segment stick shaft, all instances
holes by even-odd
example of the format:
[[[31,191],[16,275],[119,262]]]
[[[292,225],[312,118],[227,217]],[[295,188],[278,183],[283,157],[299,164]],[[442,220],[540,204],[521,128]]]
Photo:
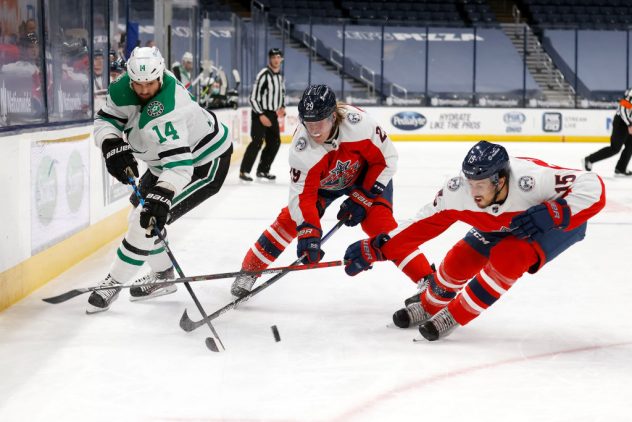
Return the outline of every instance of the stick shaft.
[[[197,321],[190,320],[186,311],[183,314],[180,323],[181,328],[188,332],[196,329],[205,324],[208,320],[212,320],[235,307],[254,296],[271,285],[279,279],[286,275],[289,271],[285,270],[264,282],[247,294],[231,302],[213,313],[209,316]],[[341,220],[323,237],[322,242],[323,243],[327,240],[345,223]],[[299,258],[290,265],[292,266],[298,265],[302,262],[302,258]]]

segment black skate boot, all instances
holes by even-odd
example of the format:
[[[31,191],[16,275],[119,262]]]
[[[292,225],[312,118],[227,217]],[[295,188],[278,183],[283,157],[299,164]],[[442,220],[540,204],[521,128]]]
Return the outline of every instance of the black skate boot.
[[[423,323],[430,319],[432,316],[425,310],[420,302],[415,302],[410,304],[405,308],[400,309],[393,314],[393,321],[396,326],[400,328],[407,328],[411,326],[415,326]]]
[[[91,294],[88,300],[89,305],[86,309],[86,314],[91,314],[101,312],[108,310],[112,302],[114,302],[118,297],[121,287],[117,287],[122,284],[115,280],[108,274],[106,278],[98,284],[99,287],[113,287],[110,289],[106,289],[94,291]]]
[[[247,182],[252,182],[253,180],[253,179],[249,174],[244,172],[240,172],[239,177],[240,180]]]
[[[267,181],[274,181],[276,178],[276,176],[271,174],[267,172],[257,172],[256,174],[257,178],[266,180]]]
[[[453,330],[459,326],[446,306],[429,320],[419,326],[419,330],[422,336],[429,341],[435,341],[441,338],[448,336]]]
[[[409,298],[405,299],[404,303],[406,307],[413,303],[420,302],[421,298],[421,295],[426,289],[429,286],[430,282],[434,277],[436,270],[435,265],[431,263],[431,269],[434,271],[430,274],[429,274],[420,280],[417,284],[417,293]]]
[[[162,282],[175,279],[173,266],[165,271],[157,272],[152,271],[148,274],[133,282],[139,286],[130,287],[130,301],[139,301],[153,298],[173,293],[177,291],[177,286],[174,284],[169,284],[155,285],[156,282]]]
[[[237,298],[243,297],[248,294],[251,290],[256,280],[256,277],[251,275],[239,275],[232,284],[231,289],[231,294]]]

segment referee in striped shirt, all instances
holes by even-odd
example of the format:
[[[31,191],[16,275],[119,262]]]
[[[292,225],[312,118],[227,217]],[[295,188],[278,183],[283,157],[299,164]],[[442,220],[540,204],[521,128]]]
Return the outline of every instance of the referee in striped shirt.
[[[588,171],[592,171],[592,164],[618,154],[623,146],[623,150],[615,166],[615,177],[628,177],[632,176],[632,171],[627,169],[629,163],[632,156],[632,87],[624,93],[624,98],[619,101],[619,105],[615,116],[612,123],[613,128],[610,139],[610,146],[605,147],[588,156],[583,159],[584,168]]]
[[[254,179],[249,175],[265,138],[265,146],[262,151],[257,170],[256,177],[272,181],[277,177],[269,173],[271,166],[280,146],[280,130],[277,116],[285,117],[285,87],[283,77],[281,73],[281,64],[283,60],[283,52],[277,48],[271,48],[268,53],[268,65],[258,73],[250,99],[252,108],[251,117],[251,142],[246,149],[240,168],[240,179],[251,183]]]

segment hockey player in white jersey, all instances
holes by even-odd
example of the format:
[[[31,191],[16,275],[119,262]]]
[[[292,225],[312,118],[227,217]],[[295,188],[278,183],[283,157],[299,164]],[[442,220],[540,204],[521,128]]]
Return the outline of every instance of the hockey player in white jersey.
[[[130,199],[135,208],[130,214],[128,230],[117,252],[108,274],[100,285],[113,288],[93,292],[89,299],[88,314],[106,310],[119,294],[119,285],[131,281],[141,266],[147,261],[151,272],[137,281],[138,285],[130,289],[131,300],[138,300],[175,292],[176,285],[157,287],[147,283],[172,279],[174,275],[172,264],[161,243],[152,231],[154,227],[166,233],[164,226],[171,223],[219,191],[228,171],[232,149],[227,126],[220,122],[214,114],[200,107],[173,74],[165,69],[164,61],[157,47],[137,47],[133,51],[127,64],[127,73],[110,85],[105,106],[96,114],[94,132],[95,143],[102,150],[108,172],[122,183],[127,184],[130,172],[139,177],[137,159],[145,162],[148,167],[138,184],[145,201],[144,207],[139,207],[139,201],[133,193]]]
[[[369,269],[374,261],[389,260],[407,261],[407,257],[419,253],[418,246],[439,235],[458,220],[474,226],[448,253],[437,270],[424,279],[423,269],[418,270],[418,279],[427,282],[420,286],[422,292],[404,301],[406,306],[393,315],[394,324],[402,328],[419,325],[419,330],[425,338],[431,341],[444,337],[457,327],[467,324],[495,302],[526,272],[533,273],[584,237],[588,220],[605,206],[605,188],[600,178],[594,173],[557,167],[536,159],[509,157],[504,147],[481,140],[469,151],[462,164],[462,174],[451,178],[438,193],[433,202],[422,208],[412,224],[388,234],[384,233],[355,243],[346,250],[345,259],[352,261],[344,270],[352,276]]]
[[[369,237],[395,229],[398,225],[393,216],[393,185],[392,178],[396,170],[398,156],[395,147],[383,129],[369,114],[358,108],[337,102],[334,92],[328,85],[313,85],[306,89],[298,105],[300,124],[294,134],[289,154],[290,172],[290,184],[289,203],[281,211],[274,222],[259,237],[242,261],[242,270],[254,271],[266,268],[277,259],[293,240],[298,237],[296,255],[311,263],[320,261],[324,253],[321,249],[322,226],[321,219],[329,205],[339,198],[345,197],[337,214],[337,218],[349,226],[359,225]],[[238,276],[231,287],[231,293],[238,298],[249,293],[256,281],[256,276]],[[430,266],[424,255],[420,253],[413,260],[416,268],[426,268],[430,272]]]

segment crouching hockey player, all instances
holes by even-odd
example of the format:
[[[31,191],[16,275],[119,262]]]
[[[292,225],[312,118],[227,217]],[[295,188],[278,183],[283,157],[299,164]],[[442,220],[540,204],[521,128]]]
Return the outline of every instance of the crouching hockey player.
[[[345,259],[351,260],[344,270],[352,276],[370,268],[375,261],[388,260],[406,260],[409,255],[418,253],[418,246],[439,235],[458,220],[474,226],[447,254],[437,270],[426,277],[420,294],[406,300],[406,307],[393,314],[393,323],[402,328],[419,325],[419,330],[425,339],[433,341],[446,336],[457,327],[468,323],[497,301],[525,272],[534,273],[585,236],[587,221],[605,206],[605,190],[602,180],[594,173],[557,167],[536,159],[509,157],[504,147],[481,140],[469,151],[462,164],[462,174],[450,179],[438,193],[434,201],[421,209],[413,223],[388,235],[384,233],[352,244],[345,253]]]
[[[195,102],[187,91],[165,67],[163,58],[156,47],[137,47],[133,51],[127,65],[127,72],[109,86],[106,105],[96,114],[94,136],[96,144],[102,150],[108,172],[122,183],[129,184],[128,174],[139,175],[136,158],[147,163],[148,169],[139,181],[139,187],[146,204],[141,208],[135,193],[129,198],[135,208],[130,213],[128,230],[117,252],[108,274],[99,285],[113,288],[91,292],[87,313],[105,311],[118,296],[120,290],[119,285],[131,281],[144,262],[148,262],[151,272],[135,282],[139,285],[130,289],[131,300],[138,300],[175,292],[176,285],[152,286],[153,282],[174,279],[174,268],[159,239],[154,235],[153,228],[160,230],[166,236],[165,224],[170,224],[220,190],[229,168],[232,147],[227,128],[214,114],[203,109]]]
[[[392,213],[393,184],[391,179],[396,170],[397,153],[391,141],[379,125],[366,112],[351,106],[337,103],[333,90],[325,85],[315,85],[306,89],[298,105],[299,117],[301,123],[294,134],[289,155],[291,170],[289,205],[283,208],[275,221],[263,233],[247,253],[242,263],[242,270],[254,271],[266,268],[277,259],[294,238],[298,237],[297,255],[304,258],[305,262],[314,263],[320,261],[324,254],[321,248],[322,230],[320,220],[328,206],[338,198],[346,196],[337,215],[338,220],[344,220],[346,225],[353,226],[360,224],[365,233],[370,236],[395,229],[397,225]],[[256,280],[255,276],[245,275],[237,278],[232,285],[231,291],[234,296],[241,297],[249,293]],[[418,267],[430,268],[424,256],[420,254],[416,260]]]

